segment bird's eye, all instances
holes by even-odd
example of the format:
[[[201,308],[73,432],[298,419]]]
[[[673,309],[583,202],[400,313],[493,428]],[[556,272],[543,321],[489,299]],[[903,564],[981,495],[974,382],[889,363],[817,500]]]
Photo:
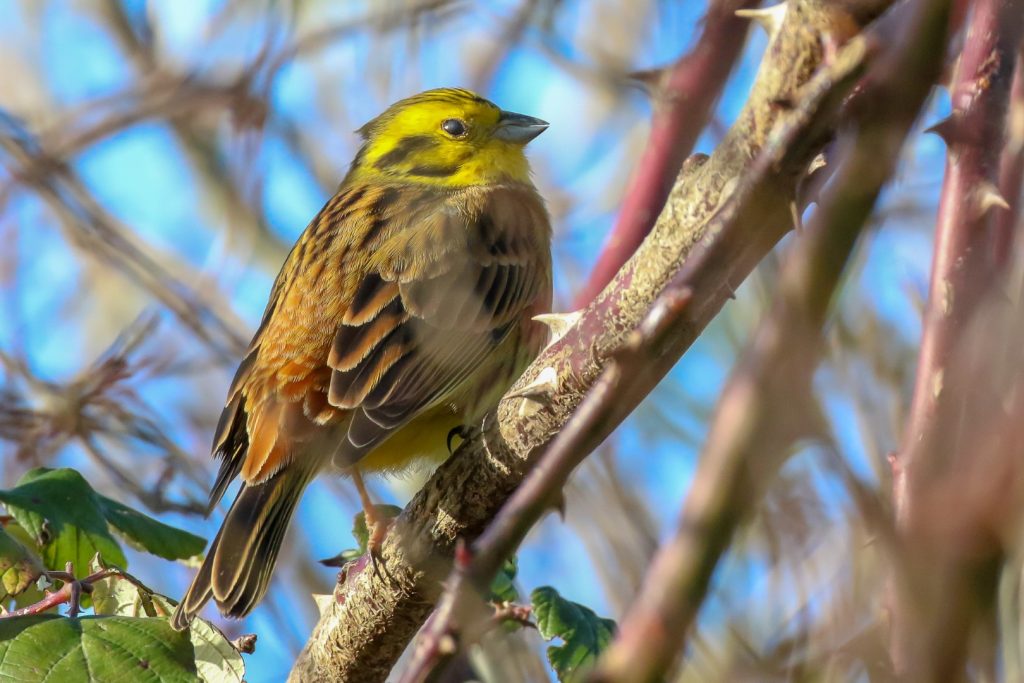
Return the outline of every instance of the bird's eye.
[[[465,123],[458,119],[445,119],[441,125],[442,129],[448,134],[454,137],[460,137],[466,134],[467,130]]]

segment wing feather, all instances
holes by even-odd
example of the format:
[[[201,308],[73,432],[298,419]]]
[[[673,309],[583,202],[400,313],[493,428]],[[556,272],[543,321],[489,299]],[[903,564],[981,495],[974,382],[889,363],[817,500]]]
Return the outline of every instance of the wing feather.
[[[298,445],[322,427],[347,424],[347,440],[335,454],[339,465],[352,464],[423,411],[450,399],[474,372],[494,362],[494,353],[529,310],[545,306],[550,290],[549,224],[540,199],[532,189],[522,186],[451,191],[431,186],[344,188],[315,218],[290,253],[275,284],[262,322],[234,379],[215,439],[215,453],[224,460],[213,494],[214,503],[239,473],[250,484],[261,483],[296,456]]]
[[[444,401],[475,371],[485,364],[530,307],[535,306],[545,284],[550,289],[547,217],[538,201],[533,212],[518,192],[506,197],[492,191],[471,211],[444,206],[380,244],[372,261],[374,268],[357,290],[374,293],[364,298],[369,302],[390,285],[397,286],[397,295],[380,306],[359,303],[364,311],[375,309],[373,314],[348,315],[334,337],[330,364],[334,371],[328,398],[334,406],[355,410],[348,428],[348,446],[338,450],[339,465],[351,464],[421,412]],[[527,221],[519,214],[523,211],[530,213]]]

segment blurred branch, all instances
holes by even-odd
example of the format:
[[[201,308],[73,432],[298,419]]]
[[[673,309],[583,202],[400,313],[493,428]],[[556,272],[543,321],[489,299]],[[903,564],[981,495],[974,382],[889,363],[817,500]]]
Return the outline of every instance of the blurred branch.
[[[143,288],[160,301],[197,337],[223,358],[235,358],[248,346],[235,321],[230,323],[198,294],[196,290],[175,277],[137,244],[130,231],[99,204],[71,168],[58,159],[49,158],[37,139],[10,116],[0,110],[0,146],[15,163],[7,165],[15,176],[21,169],[29,173],[20,179],[34,189],[59,217],[71,243],[96,260],[112,267]],[[195,273],[188,278],[195,283],[201,282],[203,278]],[[227,310],[226,306],[218,304],[218,309]]]
[[[301,37],[278,52],[268,60],[267,73],[270,82],[282,68],[297,58],[322,49],[358,30],[372,29],[389,30],[405,27],[421,20],[427,15],[432,15],[442,12],[454,13],[464,0],[410,0],[401,2],[390,3],[383,9],[376,8],[363,16],[320,28]]]
[[[472,72],[468,79],[472,89],[479,92],[487,92],[499,67],[512,49],[519,44],[530,23],[532,18],[540,3],[540,0],[522,0],[512,16],[504,24],[501,33],[483,56],[477,59]]]
[[[1006,200],[1008,207],[1003,211],[996,212],[995,220],[996,224],[993,245],[993,252],[997,260],[1008,257],[1013,247],[1016,228],[1022,214],[1022,193],[1024,193],[1024,42],[1022,42],[1017,57],[1006,117],[1006,127],[1005,138],[999,166],[999,193]]]
[[[603,439],[643,397],[643,392],[661,378],[725,303],[739,283],[790,227],[790,205],[807,167],[831,134],[839,98],[852,86],[851,74],[861,65],[854,52],[845,53],[848,61],[821,76],[806,95],[810,111],[799,107],[805,86],[823,59],[823,43],[842,45],[885,7],[885,3],[868,0],[850,14],[823,0],[794,0],[770,45],[745,109],[712,156],[679,179],[653,231],[612,282],[583,313],[578,322],[534,362],[483,427],[480,435],[464,443],[436,472],[399,517],[381,549],[387,575],[364,571],[348,577],[323,606],[321,620],[291,674],[291,680],[383,680],[436,601],[458,538],[476,538],[519,484],[530,465],[556,439],[593,386],[628,379],[603,374],[604,367],[628,345],[659,296],[682,270],[688,299],[652,357],[647,358],[642,379],[630,378],[632,393],[616,384],[616,399],[605,423],[569,431],[589,447]],[[784,131],[801,131],[795,139],[779,134],[788,144],[771,144],[771,153],[759,155],[780,122]],[[759,182],[752,185],[741,180],[755,157]],[[606,405],[590,403],[579,419],[589,422],[591,411],[607,411]],[[729,238],[708,239],[722,232]]]
[[[735,16],[736,10],[757,5],[760,0],[712,0],[704,20],[704,28],[693,49],[671,66],[646,76],[653,81],[654,113],[648,140],[626,189],[618,217],[587,283],[574,300],[578,308],[586,305],[610,282],[619,269],[635,251],[654,225],[683,163],[695,145],[744,46],[749,21]]]
[[[927,547],[926,527],[940,522],[922,518],[935,512],[918,504],[929,496],[928,488],[943,475],[956,455],[949,443],[967,449],[966,433],[979,406],[990,405],[990,386],[961,384],[958,391],[949,390],[957,371],[953,360],[962,350],[967,328],[1002,271],[1009,255],[994,253],[998,240],[995,213],[1010,208],[996,186],[1013,70],[1024,29],[1024,3],[1019,0],[979,0],[974,5],[952,91],[953,115],[935,128],[948,145],[947,166],[939,206],[929,294],[911,411],[899,456],[894,459],[894,492],[898,526],[915,551],[905,561],[928,567],[929,580],[899,581],[893,606],[892,655],[896,672],[917,681],[948,680],[962,676],[968,632],[978,600],[969,585],[977,585],[975,558],[961,562],[945,549]],[[936,620],[932,605],[943,603],[943,617]]]
[[[902,44],[879,60],[865,79],[867,90],[858,95],[855,107],[872,111],[844,141],[840,165],[807,230],[796,241],[784,267],[775,304],[758,329],[722,393],[676,533],[656,554],[639,596],[621,624],[619,635],[601,662],[592,680],[609,683],[660,681],[686,646],[686,640],[706,595],[714,571],[739,525],[748,518],[798,438],[808,433],[813,376],[822,348],[821,330],[842,273],[882,189],[894,171],[904,140],[941,69],[949,3],[919,0]]]
[[[225,207],[224,223],[229,231],[244,230],[250,236],[256,259],[268,272],[276,272],[287,253],[287,247],[271,230],[261,210],[246,199],[227,168],[210,133],[205,131],[194,116],[175,115],[173,109],[163,114],[201,180],[198,186],[207,190],[214,198],[217,205]],[[126,13],[122,0],[106,0],[99,8],[109,20],[107,24],[114,38],[142,78],[155,78],[161,69],[153,43],[153,33],[145,23],[137,31]],[[266,53],[264,47],[254,63],[244,68],[233,84],[228,86],[228,91],[236,93],[232,112],[236,125],[248,125],[261,130],[269,110],[267,91],[258,93],[255,87],[255,77],[258,67]]]
[[[181,471],[195,483],[201,483],[187,454],[183,453],[150,416],[151,412],[132,386],[162,369],[154,357],[140,356],[139,348],[154,335],[156,317],[143,316],[121,334],[101,356],[70,381],[62,384],[44,380],[33,375],[25,361],[0,352],[0,363],[7,377],[0,406],[0,439],[18,445],[15,459],[42,465],[63,446],[72,442],[79,443],[94,462],[114,479],[118,487],[128,491],[153,512],[172,511],[189,514],[205,514],[207,505],[197,500],[176,502],[167,498],[166,489],[175,472]],[[149,489],[140,483],[140,443],[155,449],[163,455],[164,466],[156,482]],[[117,444],[130,455],[134,468],[130,471],[118,464],[100,444],[100,439]]]

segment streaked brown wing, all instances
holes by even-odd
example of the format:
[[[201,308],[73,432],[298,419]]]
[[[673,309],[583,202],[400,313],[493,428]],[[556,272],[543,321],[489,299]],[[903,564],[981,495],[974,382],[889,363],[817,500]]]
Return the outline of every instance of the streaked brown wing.
[[[298,454],[298,445],[322,428],[348,420],[349,444],[338,451],[341,462],[354,462],[421,411],[441,401],[482,365],[519,322],[524,308],[538,302],[543,308],[550,294],[549,225],[541,200],[531,188],[465,191],[452,195],[431,187],[346,186],[321,210],[292,250],[275,283],[263,320],[235,377],[214,439],[214,452],[223,462],[210,499],[214,505],[232,479],[240,474],[250,484],[264,481]]]
[[[348,447],[339,450],[335,459],[350,465],[419,413],[445,399],[476,370],[489,362],[491,355],[521,321],[524,311],[550,288],[547,215],[535,194],[516,191],[494,191],[465,204],[448,203],[425,219],[393,234],[375,249],[372,271],[363,278],[333,342],[328,364],[333,370],[328,398],[333,406],[356,411],[348,430]]]
[[[361,208],[361,204],[375,200],[365,187],[343,187],[327,202],[292,248],[273,285],[267,306],[244,359],[239,365],[229,389],[226,404],[216,427],[212,451],[222,463],[210,497],[210,508],[216,505],[233,479],[240,473],[249,481],[263,480],[282,466],[292,450],[278,437],[283,428],[282,415],[294,422],[296,414],[304,414],[314,423],[322,424],[330,420],[334,411],[326,402],[326,378],[322,391],[312,387],[324,373],[327,341],[320,342],[308,334],[309,325],[302,325],[303,320],[331,320],[331,309],[323,304],[314,312],[309,302],[324,291],[343,290],[335,269],[324,268],[330,253],[345,255],[346,249],[327,250],[340,231]],[[309,291],[309,299],[297,301],[292,292]],[[318,288],[310,285],[318,280],[324,283]]]

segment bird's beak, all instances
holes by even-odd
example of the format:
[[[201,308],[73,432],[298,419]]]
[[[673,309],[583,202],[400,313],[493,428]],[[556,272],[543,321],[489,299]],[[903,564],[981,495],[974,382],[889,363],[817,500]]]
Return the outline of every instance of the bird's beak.
[[[540,119],[512,112],[502,111],[500,115],[497,127],[494,133],[494,137],[507,142],[520,144],[524,145],[542,133],[550,124]]]

